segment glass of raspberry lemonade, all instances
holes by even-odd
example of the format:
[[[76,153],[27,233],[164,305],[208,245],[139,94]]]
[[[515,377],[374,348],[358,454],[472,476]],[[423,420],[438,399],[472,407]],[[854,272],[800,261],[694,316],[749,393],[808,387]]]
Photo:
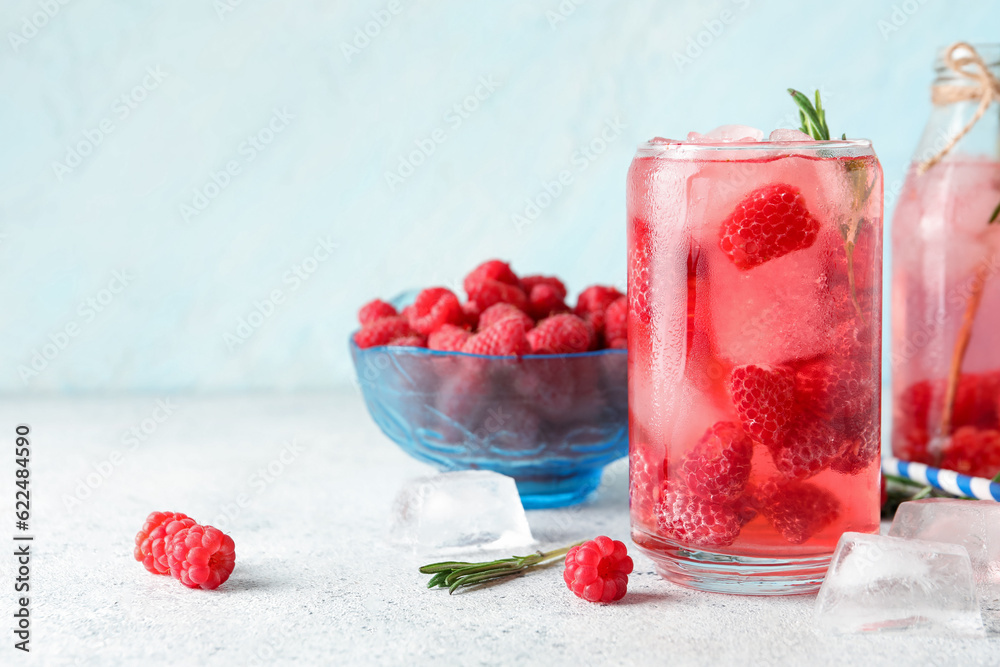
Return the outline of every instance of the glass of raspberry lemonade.
[[[701,590],[761,595],[807,593],[818,589],[840,535],[846,531],[878,533],[879,509],[882,205],[882,171],[868,140],[815,141],[804,134],[785,130],[763,142],[761,133],[733,141],[697,135],[684,142],[656,139],[640,146],[630,168],[627,185],[628,227],[630,505],[633,541],[653,559],[661,576]]]

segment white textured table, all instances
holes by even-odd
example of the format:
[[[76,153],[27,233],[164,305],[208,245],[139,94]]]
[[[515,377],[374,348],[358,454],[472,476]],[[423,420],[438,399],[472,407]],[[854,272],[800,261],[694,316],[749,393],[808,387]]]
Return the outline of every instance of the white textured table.
[[[156,412],[158,398],[37,400],[5,399],[0,407],[0,436],[7,443],[0,476],[0,539],[13,545],[14,429],[18,422],[32,426],[33,558],[31,576],[31,654],[15,651],[10,630],[5,628],[0,664],[265,664],[296,661],[315,664],[475,664],[570,665],[601,664],[998,664],[1000,635],[978,640],[911,637],[829,637],[816,634],[811,626],[812,598],[749,598],[699,593],[666,583],[653,573],[650,562],[633,550],[636,567],[626,599],[605,607],[583,602],[568,593],[556,569],[487,590],[452,596],[423,588],[426,578],[415,571],[419,560],[387,545],[385,536],[390,500],[403,480],[431,470],[406,456],[377,430],[354,391],[338,395],[289,397],[173,398]],[[237,567],[231,579],[216,592],[190,591],[171,578],[150,575],[132,559],[132,538],[149,510],[181,510],[204,522],[222,524],[237,542]],[[529,512],[529,521],[542,546],[554,546],[603,533],[628,542],[625,462],[616,463],[595,498],[576,509]],[[0,558],[0,608],[12,627],[14,558]]]

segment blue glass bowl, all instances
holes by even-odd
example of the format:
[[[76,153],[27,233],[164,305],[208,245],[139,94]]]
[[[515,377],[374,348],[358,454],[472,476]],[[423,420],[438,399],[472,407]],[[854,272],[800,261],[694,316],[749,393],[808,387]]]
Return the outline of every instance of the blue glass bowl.
[[[382,431],[410,455],[444,470],[487,469],[514,477],[525,509],[548,508],[578,504],[599,486],[603,466],[628,454],[627,351],[614,349],[567,355],[529,355],[521,358],[474,355],[409,347],[382,346],[360,350],[351,337],[350,349],[367,409]]]

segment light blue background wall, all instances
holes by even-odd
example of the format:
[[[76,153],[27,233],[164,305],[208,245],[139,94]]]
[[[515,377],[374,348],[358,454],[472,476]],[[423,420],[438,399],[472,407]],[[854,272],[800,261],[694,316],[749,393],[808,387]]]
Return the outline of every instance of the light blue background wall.
[[[873,139],[891,187],[899,183],[929,110],[928,93],[934,49],[955,40],[996,41],[1000,3],[965,0],[850,1],[580,2],[359,1],[167,0],[148,2],[5,0],[0,15],[0,309],[0,393],[324,388],[351,380],[345,342],[359,304],[415,286],[456,283],[476,262],[494,256],[511,260],[518,271],[558,273],[576,290],[596,281],[624,284],[624,176],[636,143],[656,135],[675,136],[736,121],[770,130],[795,118],[785,87],[824,90],[832,130]],[[565,168],[574,180],[531,224],[517,230],[511,218]],[[285,298],[245,342],[230,350],[224,337],[275,289]],[[444,140],[403,182],[390,189],[384,174],[439,128]],[[67,327],[76,332],[38,374],[24,380],[17,370]],[[625,126],[584,170],[573,155],[615,121]],[[53,165],[101,126],[113,130],[69,171]],[[320,239],[337,246],[298,287],[288,272],[311,257]],[[392,19],[354,53],[345,48],[379,11]],[[463,118],[449,112],[486,80],[477,109]],[[180,210],[207,187],[214,199],[195,217]],[[240,170],[222,189],[212,189],[212,175],[233,162]],[[243,143],[273,123],[273,141],[258,152]],[[51,19],[38,15],[48,1]],[[123,271],[127,286],[111,280]]]

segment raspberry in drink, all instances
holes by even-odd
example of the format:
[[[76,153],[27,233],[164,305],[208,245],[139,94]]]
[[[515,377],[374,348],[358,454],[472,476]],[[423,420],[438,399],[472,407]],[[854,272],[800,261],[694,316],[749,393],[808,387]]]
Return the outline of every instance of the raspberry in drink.
[[[703,590],[755,594],[809,593],[818,587],[840,535],[846,531],[876,533],[879,525],[882,185],[881,168],[868,141],[814,141],[805,134],[776,131],[771,142],[727,128],[729,137],[698,136],[685,143],[658,139],[640,146],[628,174],[630,487],[632,537],[666,578]]]

